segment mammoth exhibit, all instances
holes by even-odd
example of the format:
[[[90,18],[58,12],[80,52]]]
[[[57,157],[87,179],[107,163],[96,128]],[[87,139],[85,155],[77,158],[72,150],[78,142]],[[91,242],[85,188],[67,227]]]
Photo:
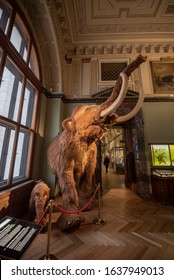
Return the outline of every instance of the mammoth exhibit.
[[[34,187],[31,193],[30,199],[29,202],[29,216],[30,220],[34,220],[36,218],[38,224],[41,219],[41,224],[45,227],[47,223],[45,218],[44,216],[42,220],[43,213],[44,215],[45,208],[49,199],[50,195],[50,189],[45,182],[41,181],[39,181]]]
[[[54,138],[48,148],[47,154],[49,167],[54,175],[58,177],[62,196],[62,208],[69,211],[73,214],[63,213],[61,214],[57,222],[60,229],[63,230],[80,225],[84,220],[82,213],[77,211],[79,209],[85,205],[90,198],[92,193],[92,179],[95,171],[97,152],[96,141],[101,139],[105,133],[107,128],[117,124],[123,123],[135,116],[142,106],[144,98],[143,93],[140,93],[136,104],[132,111],[123,116],[117,116],[117,110],[123,102],[127,93],[128,79],[132,72],[137,68],[147,59],[141,55],[131,62],[120,74],[120,75],[116,82],[111,95],[106,101],[98,105],[81,105],[76,107],[70,116],[62,122],[63,130],[59,135]]]
[[[60,278],[62,269],[70,267],[68,261],[73,262],[72,273],[80,267],[81,277],[100,277],[105,269],[105,275],[118,275],[115,264],[133,260],[136,273],[137,260],[174,260],[174,192],[174,5],[174,0],[0,0],[0,232],[0,259],[15,259],[14,267],[16,276],[27,275],[31,267],[38,268],[36,260],[64,260],[53,264]],[[12,276],[12,266],[5,263],[10,273],[4,268],[4,280]],[[149,263],[145,274],[160,274]],[[16,260],[30,260],[28,268],[16,264]],[[38,274],[48,276],[44,262],[43,272]],[[126,267],[133,267],[132,263],[125,262]],[[101,259],[105,266],[100,265]],[[99,270],[95,264],[99,264]]]

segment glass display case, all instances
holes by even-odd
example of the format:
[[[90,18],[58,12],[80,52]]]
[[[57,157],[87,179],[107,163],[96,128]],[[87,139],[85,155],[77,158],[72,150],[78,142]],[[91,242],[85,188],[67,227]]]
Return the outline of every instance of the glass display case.
[[[150,148],[151,162],[152,167],[164,166],[165,167],[174,166],[174,145],[172,144],[149,144]]]
[[[124,148],[122,147],[115,147],[115,157],[116,169],[116,173],[119,174],[124,174],[125,170],[124,161]]]
[[[164,204],[174,204],[174,144],[149,144],[150,155],[151,165],[151,177],[152,193],[154,198],[160,201]]]
[[[154,175],[160,177],[166,178],[167,177],[174,177],[174,170],[169,170],[165,169],[167,170],[154,169],[153,171],[152,169],[152,175]]]

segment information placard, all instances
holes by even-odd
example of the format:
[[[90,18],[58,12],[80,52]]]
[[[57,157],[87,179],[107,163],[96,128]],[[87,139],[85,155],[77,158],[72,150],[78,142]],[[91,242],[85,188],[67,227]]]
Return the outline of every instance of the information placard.
[[[30,244],[40,231],[42,229],[42,225],[40,225],[30,222],[18,219],[11,217],[7,216],[0,220],[0,255],[7,258],[12,259],[20,259],[29,246]]]

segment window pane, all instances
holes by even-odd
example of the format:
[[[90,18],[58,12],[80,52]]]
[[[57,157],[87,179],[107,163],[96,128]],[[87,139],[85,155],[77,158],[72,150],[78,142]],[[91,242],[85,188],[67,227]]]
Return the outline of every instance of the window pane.
[[[2,151],[4,140],[5,131],[5,127],[1,126],[0,127],[0,163],[2,160]]]
[[[2,54],[2,50],[0,48],[0,61],[1,63]]]
[[[27,19],[23,19],[14,1],[0,0],[0,31],[4,32],[5,40],[6,41],[2,42],[3,38],[1,35],[0,53],[1,71],[0,98],[0,185],[11,187],[13,182],[19,181],[27,176],[31,163],[31,156],[33,145],[33,137],[36,126],[36,105],[38,98],[38,94],[37,81],[40,80],[39,71],[39,66],[37,53],[26,25]],[[27,71],[23,71],[23,64],[22,59],[26,62],[25,66]],[[7,44],[15,46],[10,50],[7,45]],[[16,65],[14,59],[18,58],[18,62]],[[37,86],[33,88],[33,82]],[[31,70],[35,74],[32,76]]]
[[[10,167],[11,160],[13,147],[14,139],[15,132],[14,129],[11,129],[10,131],[10,135],[8,145],[6,160],[5,170],[3,178],[3,180],[7,180],[8,178]]]
[[[15,77],[9,70],[5,67],[3,75],[2,80],[0,91],[0,114],[6,117],[8,117],[8,115],[10,104],[13,88]]]
[[[7,61],[6,65],[4,69],[1,86],[0,89],[0,114],[15,121],[17,120],[19,105],[21,93],[22,83],[22,76],[18,70],[14,67],[10,61]]]
[[[11,40],[11,41],[19,53],[20,49],[20,48],[22,41],[22,36],[21,36],[19,31],[18,30],[16,26],[14,26],[12,31]]]
[[[28,82],[25,90],[25,93],[23,105],[22,116],[21,123],[26,126],[31,127],[32,118],[33,110],[34,100],[35,90]]]
[[[6,128],[4,126],[0,126],[0,186],[3,181],[4,175],[4,170],[6,158],[6,154],[4,150],[5,140],[5,136]]]
[[[15,161],[14,171],[13,175],[13,179],[16,180],[22,177],[25,177],[26,172],[27,154],[28,153],[29,133],[25,132],[20,132],[19,135],[18,141],[16,154]]]
[[[26,61],[27,57],[28,48],[29,36],[23,24],[22,23],[21,19],[17,16],[15,21],[15,25],[13,27],[11,36],[10,40],[16,49],[25,61]]]
[[[33,46],[32,47],[31,54],[29,64],[29,66],[38,79],[40,78],[39,73],[39,67],[37,57],[36,52]]]
[[[11,8],[6,1],[3,1],[1,0],[0,7],[0,26],[4,32],[5,33],[7,33],[7,31],[9,23],[10,18]]]

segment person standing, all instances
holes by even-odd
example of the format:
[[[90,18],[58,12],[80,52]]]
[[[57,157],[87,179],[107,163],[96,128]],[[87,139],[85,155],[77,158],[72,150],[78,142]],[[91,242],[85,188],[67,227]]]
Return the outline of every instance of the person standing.
[[[108,156],[107,155],[104,159],[104,164],[106,169],[106,173],[108,173],[108,169],[110,161]]]

